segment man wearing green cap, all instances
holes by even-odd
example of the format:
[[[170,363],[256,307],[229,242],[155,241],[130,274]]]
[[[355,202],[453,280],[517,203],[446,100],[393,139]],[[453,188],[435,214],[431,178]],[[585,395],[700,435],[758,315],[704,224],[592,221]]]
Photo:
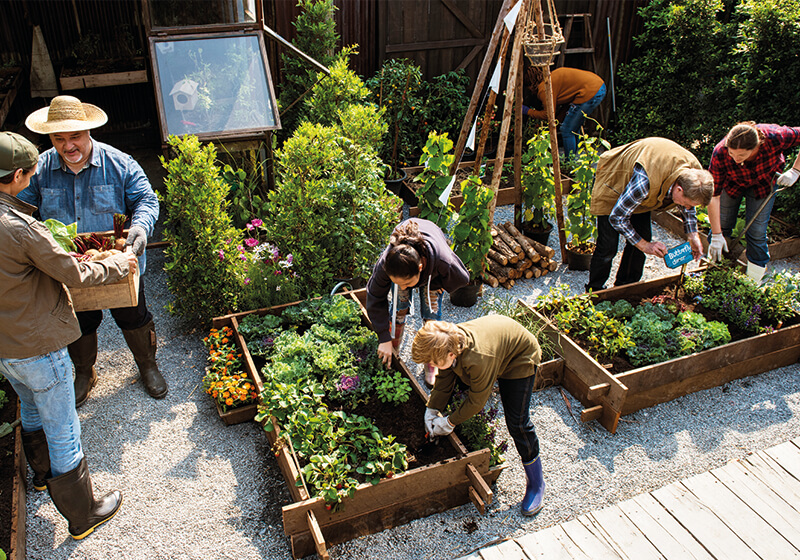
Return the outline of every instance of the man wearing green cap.
[[[145,247],[159,214],[159,204],[155,193],[140,165],[130,156],[92,138],[89,131],[106,123],[108,117],[102,109],[71,96],[56,96],[49,106],[33,112],[26,120],[26,126],[35,133],[48,134],[54,146],[39,157],[39,169],[26,190],[19,194],[19,198],[38,207],[42,219],[56,219],[66,224],[76,222],[78,233],[113,230],[113,215],[117,213],[130,215],[130,225],[126,243],[140,258],[139,304],[135,307],[111,309],[110,313],[120,328],[133,355],[146,390],[152,398],[161,399],[167,394],[168,387],[156,363],[156,337],[152,313],[147,308],[144,289],[144,274],[146,266]],[[97,330],[103,318],[102,310],[77,312],[83,336],[68,347],[75,369],[76,406],[82,406],[96,382]]]
[[[69,523],[69,531],[73,538],[80,540],[114,515],[122,503],[122,493],[114,491],[95,499],[81,440],[80,422],[74,404],[75,396],[67,345],[81,336],[81,330],[64,286],[87,286],[117,282],[136,269],[137,259],[132,252],[121,253],[97,262],[80,262],[59,246],[45,225],[32,217],[35,207],[18,199],[16,195],[26,188],[37,167],[38,151],[26,138],[4,131],[0,136],[0,373],[6,377],[19,397],[23,449],[34,474],[33,485],[36,490],[48,490],[55,505]]]

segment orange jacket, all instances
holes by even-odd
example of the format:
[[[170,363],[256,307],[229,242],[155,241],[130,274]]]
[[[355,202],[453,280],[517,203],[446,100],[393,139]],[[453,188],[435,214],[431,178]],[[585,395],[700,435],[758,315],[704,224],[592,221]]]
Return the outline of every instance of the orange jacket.
[[[581,104],[590,100],[599,90],[604,83],[603,79],[591,72],[572,68],[561,67],[551,71],[551,79],[554,104],[557,113],[559,106],[567,104]],[[547,116],[545,103],[546,95],[545,83],[541,82],[537,89],[537,96],[545,107],[541,110],[531,110],[530,115],[538,119],[546,120]]]

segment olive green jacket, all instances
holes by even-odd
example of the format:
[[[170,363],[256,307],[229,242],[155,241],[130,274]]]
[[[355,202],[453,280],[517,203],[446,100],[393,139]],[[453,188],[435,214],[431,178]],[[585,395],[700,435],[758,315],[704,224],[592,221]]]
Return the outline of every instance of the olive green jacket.
[[[80,262],[63,250],[54,239],[45,225],[31,217],[36,208],[8,194],[0,192],[0,358],[21,359],[47,354],[63,348],[81,336],[81,331],[73,309],[69,293],[64,286],[95,285],[115,282],[127,276],[130,267],[126,255],[118,254],[98,262]]]
[[[439,371],[428,401],[427,406],[441,411],[445,409],[456,384],[456,378],[461,379],[469,388],[467,398],[449,418],[452,425],[458,425],[482,410],[491,394],[494,384],[498,378],[511,379],[519,379],[535,375],[535,366],[541,362],[541,349],[535,336],[513,319],[498,315],[489,315],[456,325],[466,337],[466,346],[451,368]]]

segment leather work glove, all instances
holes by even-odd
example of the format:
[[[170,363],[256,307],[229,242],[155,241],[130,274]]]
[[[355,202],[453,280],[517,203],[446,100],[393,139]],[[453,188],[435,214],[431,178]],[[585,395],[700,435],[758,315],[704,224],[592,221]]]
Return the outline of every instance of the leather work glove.
[[[432,426],[431,435],[436,436],[447,436],[454,430],[454,426],[450,422],[448,417],[437,417],[432,420]]]
[[[723,235],[721,233],[716,235],[712,235],[712,239],[709,245],[708,252],[708,257],[711,262],[718,262],[722,260],[722,251],[728,251],[727,243]]]
[[[131,246],[132,251],[135,255],[140,256],[143,254],[147,243],[147,235],[145,230],[142,226],[134,225],[129,228],[129,232],[127,236],[125,246]]]
[[[794,169],[796,168],[792,168],[787,171],[783,173],[778,177],[776,181],[779,186],[791,186],[797,181],[800,176],[800,170]]]
[[[433,430],[433,419],[440,417],[440,413],[438,410],[431,408],[426,408],[424,419],[424,423],[426,432],[431,433]]]

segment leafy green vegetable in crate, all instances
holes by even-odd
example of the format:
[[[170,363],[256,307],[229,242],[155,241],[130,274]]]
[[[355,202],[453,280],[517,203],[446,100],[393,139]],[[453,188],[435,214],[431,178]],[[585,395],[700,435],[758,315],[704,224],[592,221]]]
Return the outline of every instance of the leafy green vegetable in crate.
[[[48,219],[43,222],[50,231],[57,243],[67,252],[76,252],[76,246],[72,240],[78,235],[76,222],[69,225],[66,225],[55,219]]]

